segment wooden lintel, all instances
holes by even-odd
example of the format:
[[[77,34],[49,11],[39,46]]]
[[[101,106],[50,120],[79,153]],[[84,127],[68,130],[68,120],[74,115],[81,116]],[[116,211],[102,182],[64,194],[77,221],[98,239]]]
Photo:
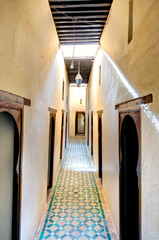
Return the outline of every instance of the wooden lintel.
[[[9,102],[3,101],[5,102],[1,101],[0,102],[0,108],[14,109],[19,110],[23,109],[23,106],[25,106],[20,104]]]
[[[49,107],[48,110],[48,112],[49,110],[51,114],[56,114],[57,112],[57,110],[53,108]]]
[[[31,100],[29,99],[24,98],[24,105],[27,106],[31,106]]]
[[[154,95],[151,94],[141,97],[133,99],[130,100],[119,104],[115,105],[115,110],[129,108],[135,107],[145,104],[152,103],[153,101],[153,96]]]
[[[5,103],[6,104],[9,106],[14,105],[18,106],[16,107],[18,108],[22,108],[22,106],[31,106],[31,100],[28,99],[14,94],[7,92],[3,90],[0,90],[0,103],[1,105]]]
[[[98,110],[100,111],[97,111],[98,116],[99,115],[103,114],[103,110]]]
[[[65,113],[65,110],[62,109],[62,111],[61,109],[62,113]]]

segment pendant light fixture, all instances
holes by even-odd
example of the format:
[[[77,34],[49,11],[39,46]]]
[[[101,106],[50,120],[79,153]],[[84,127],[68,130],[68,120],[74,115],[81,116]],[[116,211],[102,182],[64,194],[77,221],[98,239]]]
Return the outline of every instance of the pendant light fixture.
[[[75,25],[74,20],[72,20],[73,24],[73,32],[74,42],[73,47],[72,60],[70,65],[70,69],[74,69],[74,58],[75,44],[75,28],[74,23]]]
[[[75,49],[75,45],[74,43],[73,47],[72,60],[70,65],[70,69],[74,69],[74,53]]]
[[[78,60],[78,73],[75,78],[75,81],[78,87],[80,87],[80,83],[81,84],[83,79],[80,73],[80,60]]]

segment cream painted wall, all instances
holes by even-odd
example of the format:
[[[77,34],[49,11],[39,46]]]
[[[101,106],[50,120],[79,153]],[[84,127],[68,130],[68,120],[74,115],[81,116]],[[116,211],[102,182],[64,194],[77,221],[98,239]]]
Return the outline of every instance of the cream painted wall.
[[[23,161],[22,166],[23,170],[22,179],[22,205],[21,228],[21,240],[31,240],[35,234],[46,204],[48,153],[49,127],[49,115],[48,106],[57,109],[56,120],[54,159],[54,184],[56,179],[59,166],[61,127],[61,109],[67,110],[66,102],[68,90],[68,85],[67,76],[61,51],[58,47],[59,44],[55,27],[47,0],[32,0],[24,1],[20,0],[12,1],[8,1],[2,0],[0,11],[0,37],[1,41],[0,46],[0,89],[31,99],[31,107],[25,107],[24,112],[24,132],[23,155]],[[62,101],[62,84],[64,78],[65,84],[65,101]],[[64,140],[65,138],[65,129],[64,131]]]
[[[76,111],[86,111],[86,86],[77,87],[76,85],[70,85],[70,108],[69,125],[69,136],[75,136],[75,117]],[[82,104],[80,104],[80,99],[82,99]]]
[[[118,234],[119,234],[119,156],[118,141],[118,111],[115,110],[115,104],[140,96],[152,93],[154,99],[152,104],[141,108],[141,140],[142,144],[141,149],[141,160],[142,164],[141,168],[142,204],[142,240],[157,240],[159,235],[159,177],[158,173],[159,169],[159,105],[159,83],[158,79],[159,71],[159,27],[158,23],[159,17],[159,1],[150,1],[134,0],[134,26],[133,39],[129,44],[127,43],[128,35],[128,5],[129,1],[125,0],[118,1],[114,0],[113,6],[109,20],[103,32],[101,40],[101,48],[98,52],[93,67],[88,86],[88,95],[87,110],[89,113],[94,110],[94,160],[96,164],[96,168],[98,168],[97,129],[97,110],[103,110],[103,167],[103,189],[109,205]],[[99,67],[100,63],[102,67],[102,82],[100,87],[98,83]]]

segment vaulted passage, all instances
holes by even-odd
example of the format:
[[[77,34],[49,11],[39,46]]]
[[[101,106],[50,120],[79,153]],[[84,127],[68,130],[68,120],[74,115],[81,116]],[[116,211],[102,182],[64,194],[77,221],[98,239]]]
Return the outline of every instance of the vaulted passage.
[[[91,163],[89,157],[84,139],[85,138],[80,137],[72,138],[71,139],[66,149],[56,185],[54,190],[45,220],[45,222],[42,228],[41,234],[39,239],[65,239],[69,240],[74,239],[96,239],[100,240],[109,239],[116,239],[111,237],[110,233],[103,209],[101,202],[101,200],[93,172],[94,168]],[[113,232],[112,228],[111,232]]]

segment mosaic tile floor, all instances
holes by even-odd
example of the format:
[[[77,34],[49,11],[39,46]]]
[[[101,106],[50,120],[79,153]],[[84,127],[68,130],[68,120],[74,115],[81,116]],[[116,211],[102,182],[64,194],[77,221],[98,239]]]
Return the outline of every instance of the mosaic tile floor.
[[[101,200],[95,179],[94,174],[94,169],[91,163],[85,143],[83,138],[78,137],[70,140],[69,144],[66,150],[64,155],[62,164],[56,184],[50,201],[42,228],[37,239],[43,240],[47,239],[52,240],[88,240],[86,239],[95,240],[100,240],[104,239],[111,240],[116,238],[112,238],[110,233],[103,209]]]

